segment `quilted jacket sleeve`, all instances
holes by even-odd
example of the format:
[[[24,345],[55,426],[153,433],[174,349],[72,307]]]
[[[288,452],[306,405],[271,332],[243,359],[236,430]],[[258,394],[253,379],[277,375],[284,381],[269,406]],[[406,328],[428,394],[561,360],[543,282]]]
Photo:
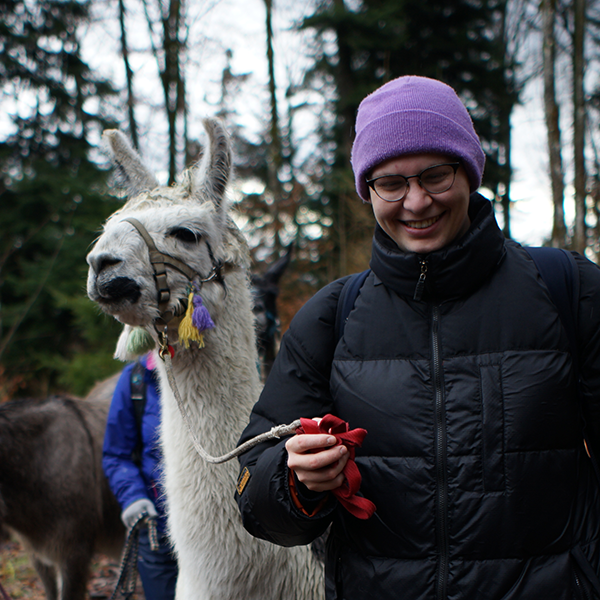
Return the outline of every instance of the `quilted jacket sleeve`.
[[[329,386],[331,364],[336,344],[334,329],[337,302],[344,280],[339,280],[322,289],[297,314],[283,338],[279,353],[259,400],[253,409],[249,423],[242,435],[240,443],[268,430],[275,425],[291,422],[301,417],[314,418],[334,411]],[[337,504],[333,496],[315,516],[308,517],[295,507],[290,497],[285,440],[262,443],[240,457],[241,473],[236,496],[245,528],[255,536],[283,546],[290,546],[310,543],[327,528]]]
[[[135,501],[144,498],[148,498],[147,488],[139,469],[132,459],[132,453],[138,442],[137,424],[131,399],[130,384],[131,371],[133,367],[133,362],[124,369],[118,381],[109,410],[103,448],[103,469],[108,480],[110,487],[123,509]]]

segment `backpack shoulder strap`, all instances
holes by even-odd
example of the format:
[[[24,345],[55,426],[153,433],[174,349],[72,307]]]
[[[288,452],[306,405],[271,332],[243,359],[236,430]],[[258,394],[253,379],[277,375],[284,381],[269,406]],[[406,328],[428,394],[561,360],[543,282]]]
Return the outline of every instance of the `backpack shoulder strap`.
[[[131,398],[133,402],[134,410],[138,427],[141,425],[141,420],[144,413],[146,401],[146,395],[145,368],[138,359],[134,365],[130,375]]]
[[[571,352],[576,370],[578,371],[579,362],[576,330],[578,301],[579,279],[579,271],[576,263],[573,254],[563,249],[547,247],[528,247],[527,251],[533,260],[542,278],[548,289],[553,302],[558,310],[559,316],[568,336]]]
[[[353,308],[361,288],[365,281],[371,270],[367,269],[365,271],[351,275],[344,284],[340,293],[336,312],[335,333],[336,345],[343,335],[345,325],[349,315]]]
[[[550,293],[552,300],[556,307],[563,325],[567,333],[576,377],[579,379],[579,368],[580,362],[577,341],[577,320],[579,296],[579,270],[573,254],[565,250],[545,247],[525,248],[533,260]],[[587,454],[591,460],[596,476],[600,481],[600,469],[596,457],[600,456],[595,439],[587,425],[588,416],[583,406],[582,423],[584,444]],[[579,395],[581,391],[578,383]]]
[[[147,395],[146,393],[145,368],[138,359],[131,370],[130,377],[130,391],[134,412],[138,437],[138,443],[132,453],[133,461],[137,464],[141,461],[142,443],[142,421],[145,409]]]

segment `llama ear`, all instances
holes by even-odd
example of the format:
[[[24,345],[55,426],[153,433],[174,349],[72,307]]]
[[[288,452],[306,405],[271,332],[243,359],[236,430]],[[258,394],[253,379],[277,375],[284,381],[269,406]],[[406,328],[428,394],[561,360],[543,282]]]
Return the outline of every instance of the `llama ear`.
[[[203,123],[208,136],[208,152],[205,152],[201,164],[194,168],[193,179],[193,195],[202,201],[211,200],[218,210],[222,211],[225,191],[231,172],[232,159],[229,138],[221,122],[216,119],[204,119]]]
[[[113,161],[118,171],[119,178],[123,180],[123,184],[130,196],[134,196],[144,191],[148,191],[157,187],[158,183],[153,175],[144,165],[140,157],[130,144],[126,137],[119,130],[105,130],[103,133],[103,139],[109,146],[112,153]]]
[[[264,277],[268,282],[276,285],[289,264],[294,244],[292,242],[287,248],[286,253],[282,256],[274,263],[270,266],[268,270],[265,272]]]
[[[233,221],[230,216],[225,216],[225,222],[227,235],[223,236],[223,241],[221,249],[221,258],[225,264],[235,265],[246,269],[250,269],[250,253],[246,239],[237,226]]]

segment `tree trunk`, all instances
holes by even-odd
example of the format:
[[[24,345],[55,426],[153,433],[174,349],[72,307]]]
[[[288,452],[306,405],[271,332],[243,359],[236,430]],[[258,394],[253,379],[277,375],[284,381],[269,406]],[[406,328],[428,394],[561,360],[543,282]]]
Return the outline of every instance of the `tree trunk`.
[[[508,3],[504,2],[502,11],[501,32],[500,38],[503,44],[502,59],[502,67],[506,93],[498,102],[501,113],[500,128],[498,133],[499,141],[504,150],[503,162],[499,160],[502,169],[501,173],[503,187],[500,199],[503,215],[503,233],[506,238],[511,238],[511,223],[510,216],[511,202],[510,197],[511,189],[510,184],[512,177],[511,154],[511,132],[510,117],[515,103],[516,93],[514,58],[509,49],[507,37],[507,19]]]
[[[181,4],[180,0],[170,0],[168,14],[163,16],[162,20],[163,32],[164,69],[161,74],[167,115],[169,147],[169,186],[175,182],[177,170],[177,117],[181,102],[179,95],[181,90],[180,65],[180,59],[179,28]]]
[[[541,0],[540,9],[542,13],[543,33],[543,69],[544,91],[544,109],[548,140],[549,159],[552,197],[554,209],[551,245],[557,247],[565,245],[566,241],[566,230],[564,216],[564,182],[561,149],[561,141],[559,121],[559,108],[556,100],[555,83],[555,68],[556,42],[555,38],[556,0]]]
[[[276,93],[275,66],[273,46],[272,13],[272,0],[265,0],[266,16],[266,39],[269,81],[268,82],[270,102],[270,153],[274,169],[278,169],[281,165],[282,160],[281,153],[281,139],[279,127],[279,119]]]
[[[135,117],[134,106],[135,108],[135,99],[133,89],[133,73],[130,66],[129,59],[129,50],[127,41],[125,19],[125,9],[124,0],[119,0],[119,20],[121,36],[121,50],[125,69],[127,92],[127,103],[129,126],[130,135],[134,148],[139,149],[139,143],[137,123]]]
[[[272,15],[273,5],[272,0],[264,0],[266,12],[266,46],[268,63],[270,110],[270,119],[269,134],[270,140],[268,152],[269,156],[267,164],[268,174],[268,185],[275,201],[270,207],[273,213],[273,221],[279,230],[277,215],[277,203],[282,200],[283,192],[279,176],[279,171],[282,165],[282,147],[276,91],[275,68],[273,45]],[[280,236],[274,235],[274,247],[275,255],[278,256],[282,246]]]
[[[335,30],[338,48],[338,60],[336,76],[337,93],[338,97],[336,110],[338,121],[336,136],[338,167],[347,168],[350,164],[351,149],[354,136],[354,123],[356,107],[348,102],[356,83],[351,65],[352,61],[351,39],[352,33],[348,30],[348,26],[342,19],[338,19],[337,26]],[[350,237],[353,230],[353,207],[358,200],[354,194],[349,194],[340,189],[336,199],[338,204],[336,228],[338,237],[338,269],[337,278],[351,272],[348,254]],[[341,14],[345,13],[347,9],[343,0],[334,0],[334,10]]]
[[[148,8],[148,0],[142,0],[150,34],[152,52],[156,60],[163,91],[168,127],[169,166],[168,171],[169,175],[168,184],[172,185],[175,181],[177,172],[178,141],[177,128],[179,115],[183,120],[183,136],[180,146],[184,153],[184,164],[186,150],[188,143],[186,125],[186,105],[184,76],[181,70],[182,57],[185,46],[180,39],[182,24],[183,0],[170,0],[165,10],[161,1],[157,0],[157,9],[161,15],[161,24],[162,28],[158,46],[154,38],[160,36],[155,31],[155,26]]]
[[[586,224],[585,220],[586,206],[586,173],[584,151],[585,138],[584,134],[585,126],[584,73],[584,37],[586,0],[574,0],[573,68],[574,142],[574,157],[575,177],[574,181],[575,195],[575,222],[574,249],[583,255],[586,245]]]

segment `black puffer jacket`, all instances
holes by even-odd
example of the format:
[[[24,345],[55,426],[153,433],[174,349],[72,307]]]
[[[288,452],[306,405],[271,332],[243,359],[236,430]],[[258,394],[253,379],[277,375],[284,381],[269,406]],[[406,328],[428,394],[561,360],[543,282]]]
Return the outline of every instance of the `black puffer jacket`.
[[[356,460],[362,475],[361,493],[377,505],[375,516],[364,522],[353,517],[332,499],[311,519],[296,509],[289,496],[284,442],[261,445],[240,459],[251,475],[238,501],[245,526],[252,534],[282,545],[307,544],[332,524],[327,547],[327,598],[334,599],[571,600],[575,598],[600,598],[600,486],[583,444],[581,409],[566,332],[531,259],[521,246],[503,239],[488,201],[474,194],[470,205],[471,228],[461,240],[429,256],[422,300],[412,299],[421,269],[418,256],[404,253],[379,229],[375,233],[371,268],[337,348],[332,329],[342,280],[325,287],[298,313],[284,339],[277,361],[242,439],[247,439],[279,423],[331,413],[369,432]],[[600,421],[600,269],[579,256],[580,288],[578,327],[581,362],[581,391],[590,427]]]

